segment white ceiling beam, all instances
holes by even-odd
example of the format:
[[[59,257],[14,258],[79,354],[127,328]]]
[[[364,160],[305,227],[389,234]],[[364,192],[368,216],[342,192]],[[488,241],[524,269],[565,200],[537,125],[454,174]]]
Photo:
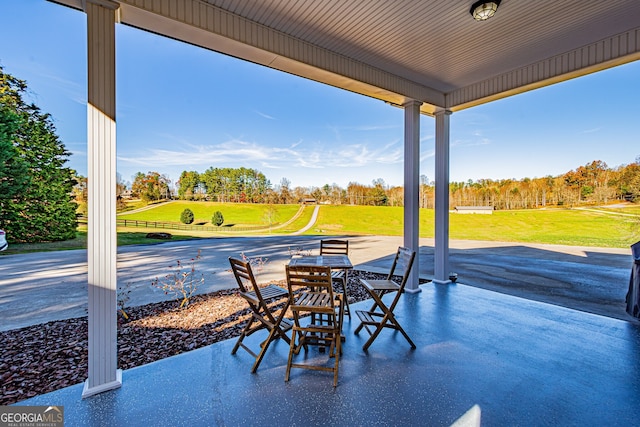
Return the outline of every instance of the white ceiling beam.
[[[446,103],[449,110],[456,111],[564,81],[634,61],[640,59],[640,29],[634,29],[608,38],[515,70],[510,71],[452,92],[446,95]]]
[[[524,7],[511,3],[500,12],[502,21],[496,19],[475,28],[466,8],[460,9],[462,1],[449,2],[434,9],[438,16],[429,15],[432,24],[419,33],[415,33],[415,15],[421,13],[417,3],[413,14],[407,15],[404,11],[386,7],[382,10],[356,7],[357,15],[350,18],[371,20],[376,26],[362,24],[366,32],[340,30],[350,19],[336,18],[331,2],[317,2],[317,10],[327,15],[310,17],[289,10],[286,1],[242,5],[238,2],[230,12],[215,5],[213,0],[120,0],[121,22],[139,28],[218,52],[401,106],[410,100],[422,101],[421,113],[432,115],[439,109],[457,111],[640,59],[639,46],[640,29],[634,16],[640,15],[640,8],[630,0],[608,3],[589,3],[583,12],[558,2],[545,1],[555,12],[551,23],[533,25],[522,11]],[[500,43],[507,52],[492,56],[493,62],[477,60],[482,51],[469,53],[465,47],[487,38]],[[82,10],[84,0],[50,0]],[[591,43],[590,33],[609,34],[619,28],[620,33]],[[592,31],[562,31],[565,24],[578,29],[595,25]],[[558,44],[575,49],[559,54],[554,50]],[[307,37],[313,44],[284,32],[286,30]],[[396,49],[404,51],[403,62],[396,61]],[[259,23],[236,13],[243,13],[266,22]],[[289,25],[287,15],[300,20]],[[372,29],[385,28],[384,37]],[[407,38],[398,43],[397,34],[404,34]],[[479,78],[467,86],[470,75]],[[447,93],[442,92],[443,85],[454,89]],[[510,37],[495,39],[503,31]],[[523,25],[527,27],[527,32],[515,31]],[[388,29],[382,23],[397,22]],[[318,25],[319,20],[328,21],[326,26]],[[551,42],[550,36],[556,37],[556,43]],[[396,41],[388,46],[389,38]],[[426,32],[427,38],[417,36]],[[377,44],[367,43],[373,38]],[[367,14],[365,10],[379,11]],[[387,3],[373,2],[378,6]]]

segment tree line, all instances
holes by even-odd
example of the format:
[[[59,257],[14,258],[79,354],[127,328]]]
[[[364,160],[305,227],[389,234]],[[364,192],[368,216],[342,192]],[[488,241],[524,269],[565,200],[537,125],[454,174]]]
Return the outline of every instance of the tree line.
[[[318,187],[291,187],[289,180],[285,178],[277,185],[273,186],[263,173],[250,168],[210,168],[202,173],[195,171],[183,171],[176,185],[177,194],[173,194],[167,177],[156,172],[140,173],[136,174],[132,188],[132,196],[148,201],[152,201],[175,197],[184,200],[204,200],[222,202],[284,204],[306,202],[379,206],[404,206],[404,190],[402,186],[387,186],[383,179],[374,180],[370,186],[351,181],[345,189],[335,184]],[[493,180],[489,179],[450,183],[450,209],[459,206],[492,206],[496,209],[523,209],[550,206],[563,206],[570,207],[585,204],[604,204],[614,201],[640,202],[640,156],[632,163],[614,168],[609,168],[605,162],[597,160],[561,175],[535,178]],[[434,208],[435,183],[428,180],[426,176],[421,176],[419,190],[420,208]]]
[[[57,135],[51,116],[25,100],[27,83],[9,74],[0,66],[0,225],[14,242],[33,242],[66,240],[75,237],[77,201],[86,201],[87,180],[65,165],[70,155]],[[284,204],[307,202],[381,206],[401,206],[405,203],[403,186],[387,186],[383,179],[374,180],[369,186],[351,181],[345,189],[335,184],[318,187],[293,187],[286,177],[274,186],[261,171],[249,168],[210,168],[203,172],[183,171],[174,190],[168,177],[158,172],[137,173],[130,188],[118,174],[116,186],[119,206],[124,206],[126,196],[138,197],[148,202],[176,197],[187,200],[209,200],[221,202]],[[640,202],[640,156],[632,163],[612,168],[602,161],[597,160],[561,175],[530,179],[482,180],[450,183],[450,208],[462,205],[483,205],[501,209],[517,209],[550,206],[574,206],[582,204],[602,204],[619,200]],[[435,185],[422,175],[419,190],[421,208],[434,208]]]
[[[484,180],[462,183],[452,183],[450,187],[452,205],[478,205],[493,206],[497,209],[523,209],[550,206],[562,206],[571,207],[586,204],[604,204],[614,201],[640,202],[640,157],[636,157],[635,162],[614,168],[609,168],[605,162],[597,160],[558,176],[549,176],[541,178],[516,180]]]
[[[6,73],[0,65],[0,227],[6,231],[8,239],[13,242],[34,242],[67,240],[75,237],[76,227],[76,204],[72,196],[72,190],[76,183],[74,170],[64,166],[70,154],[56,135],[56,130],[50,115],[41,111],[36,105],[27,103],[24,98],[27,88],[27,83]]]

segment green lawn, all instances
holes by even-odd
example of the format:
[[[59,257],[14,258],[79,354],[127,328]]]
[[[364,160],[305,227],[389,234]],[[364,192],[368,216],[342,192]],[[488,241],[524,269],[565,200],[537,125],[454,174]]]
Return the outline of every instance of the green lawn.
[[[552,209],[548,210],[531,210],[497,211],[490,215],[452,214],[450,224],[450,239],[460,239],[538,243],[602,247],[627,247],[634,242],[633,231],[637,233],[640,229],[640,218],[628,218],[589,211],[579,210]]]
[[[379,207],[367,206],[327,205],[321,207],[316,224],[305,234],[325,234],[329,235],[342,234],[367,234],[390,235],[398,235],[402,234],[403,226],[403,207]]]
[[[557,209],[535,210],[495,211],[491,214],[464,214],[450,213],[450,239],[526,242],[601,247],[627,247],[640,238],[640,215],[633,216],[623,216],[587,210]],[[401,235],[403,231],[403,207],[331,206],[322,206],[317,224],[306,234],[362,234]],[[420,209],[420,237],[433,238],[435,221],[433,209]]]
[[[624,214],[627,214],[640,215],[640,206],[635,207],[635,206],[631,207],[617,208],[613,207],[599,208],[593,208],[595,209]]]
[[[87,246],[87,238],[86,225],[77,231],[75,239],[58,242],[32,243],[10,243],[9,248],[0,254],[10,254],[36,252],[57,251],[64,250],[85,249]],[[146,238],[147,233],[154,230],[149,230],[139,231],[142,229],[126,230],[120,230],[119,228],[117,238],[119,246],[139,244],[148,244],[166,241],[167,240],[152,239]],[[201,237],[211,237],[209,236],[185,233],[172,233],[172,240],[186,240]]]
[[[181,213],[187,208],[192,210],[195,217],[194,224],[211,225],[211,218],[216,211],[220,211],[224,218],[224,225],[247,226],[263,226],[269,224],[267,213],[270,208],[275,210],[272,219],[272,223],[282,223],[293,217],[299,209],[300,205],[276,205],[254,204],[240,204],[209,202],[175,201],[174,202],[158,204],[141,211],[127,212],[118,214],[118,219],[126,219],[146,221],[171,222],[179,223]]]
[[[501,241],[603,247],[627,248],[640,239],[640,207],[634,207],[623,209],[555,209],[495,211],[491,215],[450,213],[449,235],[451,239]],[[320,209],[317,223],[305,234],[314,235],[403,235],[403,207],[342,206],[322,205]],[[193,210],[198,221],[210,225],[210,218],[216,210],[221,210],[226,223],[247,226],[267,226],[265,215],[269,205],[237,204],[225,204],[206,202],[185,202],[179,201],[155,206],[137,213],[120,214],[119,218],[166,222],[178,222],[180,214],[187,206]],[[305,206],[297,218],[300,205],[274,205],[277,221],[282,226],[258,230],[260,234],[288,234],[301,229],[308,223],[315,206]],[[118,245],[147,244],[153,241],[145,237],[148,232],[157,231],[171,232],[174,240],[239,234],[230,232],[218,233],[204,231],[133,228],[118,228]],[[63,242],[31,244],[10,244],[9,249],[1,254],[86,248],[86,226],[81,226],[75,239]],[[420,209],[420,237],[434,238],[434,210]]]

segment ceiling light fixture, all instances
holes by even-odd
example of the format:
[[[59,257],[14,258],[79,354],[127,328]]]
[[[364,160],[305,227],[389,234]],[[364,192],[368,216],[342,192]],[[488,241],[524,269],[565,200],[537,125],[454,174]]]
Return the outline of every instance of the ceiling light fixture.
[[[473,17],[477,21],[484,21],[494,16],[501,1],[502,0],[486,1],[481,0],[474,3],[471,7],[470,12]]]

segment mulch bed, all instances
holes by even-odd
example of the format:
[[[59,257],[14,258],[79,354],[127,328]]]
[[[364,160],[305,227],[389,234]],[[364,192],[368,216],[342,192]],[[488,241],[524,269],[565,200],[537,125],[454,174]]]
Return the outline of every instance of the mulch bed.
[[[118,336],[118,362],[121,369],[128,369],[235,337],[239,335],[250,313],[245,301],[232,289],[192,297],[188,306],[182,310],[174,300],[125,309],[129,320],[119,315]],[[9,405],[31,397],[83,382],[87,378],[88,366],[87,317],[82,317],[46,323],[0,333],[3,350],[0,356],[0,376],[1,390],[0,405]],[[358,277],[379,278],[383,275],[354,270],[349,276],[347,291],[350,304],[370,298],[358,281]],[[278,283],[286,289],[286,282]]]

